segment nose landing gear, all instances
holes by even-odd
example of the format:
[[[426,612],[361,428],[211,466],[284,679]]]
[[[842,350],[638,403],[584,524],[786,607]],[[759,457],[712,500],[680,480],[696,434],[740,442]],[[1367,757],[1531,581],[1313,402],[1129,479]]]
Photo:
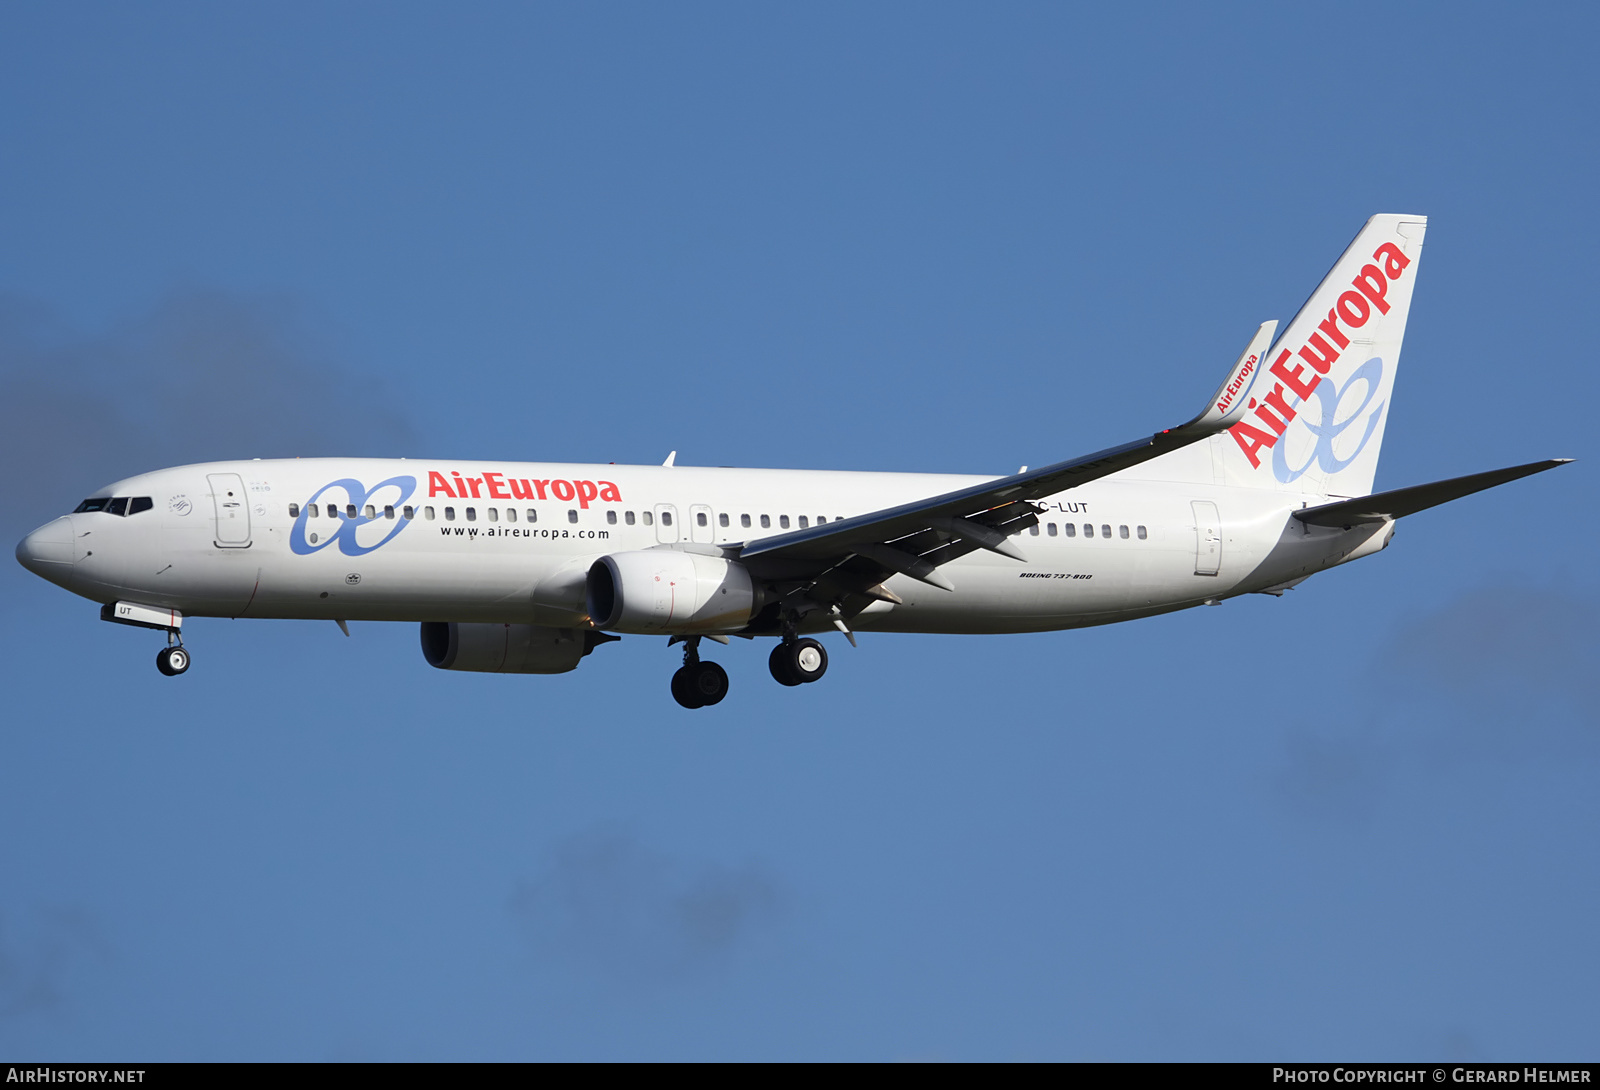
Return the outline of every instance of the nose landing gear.
[[[698,655],[699,636],[685,638],[684,665],[672,676],[671,689],[673,697],[681,706],[691,709],[714,705],[725,697],[729,688],[729,679],[724,669],[714,662],[702,662]]]
[[[190,665],[190,655],[184,646],[180,642],[169,646],[160,650],[156,658],[156,665],[159,672],[167,676],[176,676],[185,673]]]

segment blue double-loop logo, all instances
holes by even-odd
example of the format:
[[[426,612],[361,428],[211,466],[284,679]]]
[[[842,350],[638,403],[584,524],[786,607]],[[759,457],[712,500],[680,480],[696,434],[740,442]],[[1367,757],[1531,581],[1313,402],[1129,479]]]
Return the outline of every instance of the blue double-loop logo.
[[[1321,407],[1321,422],[1315,422],[1302,410],[1299,420],[1304,423],[1316,440],[1312,453],[1299,468],[1289,467],[1285,442],[1278,442],[1273,453],[1273,469],[1277,480],[1286,484],[1298,480],[1315,462],[1325,474],[1334,474],[1351,464],[1362,452],[1381,421],[1386,402],[1380,402],[1370,412],[1363,435],[1353,451],[1345,458],[1338,458],[1333,443],[1365,412],[1380,388],[1383,375],[1383,364],[1381,358],[1371,358],[1355,370],[1340,389],[1334,390],[1332,381],[1324,379],[1312,392]],[[1364,395],[1359,405],[1341,420],[1336,418],[1341,403],[1358,381],[1365,384]]]
[[[323,486],[303,506],[291,530],[290,539],[291,552],[300,555],[313,554],[337,542],[340,552],[348,556],[365,555],[384,545],[402,531],[411,521],[401,517],[393,520],[394,526],[377,541],[368,545],[361,544],[360,531],[369,524],[388,522],[381,513],[382,506],[400,506],[417,488],[417,478],[410,476],[396,476],[380,482],[369,490],[359,481],[348,478],[336,480]],[[335,491],[344,493],[344,503],[334,505],[339,526],[324,536],[318,532],[316,543],[307,540],[307,523],[311,512],[325,495]],[[364,512],[370,500],[374,505],[374,514],[369,518]],[[395,489],[393,497],[378,497],[386,489]],[[353,509],[355,513],[353,517],[348,512]]]

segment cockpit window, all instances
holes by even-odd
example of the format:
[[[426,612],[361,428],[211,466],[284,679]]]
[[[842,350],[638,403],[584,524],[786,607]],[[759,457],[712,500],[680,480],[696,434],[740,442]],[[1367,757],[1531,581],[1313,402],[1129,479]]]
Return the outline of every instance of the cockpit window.
[[[99,497],[84,500],[72,513],[102,512],[121,517],[140,513],[154,508],[152,497]]]

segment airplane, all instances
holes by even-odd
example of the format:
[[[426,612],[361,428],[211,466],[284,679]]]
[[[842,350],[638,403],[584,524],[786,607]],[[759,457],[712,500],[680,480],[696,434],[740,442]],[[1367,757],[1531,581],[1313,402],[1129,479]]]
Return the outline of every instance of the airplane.
[[[1372,216],[1279,338],[1276,320],[1260,325],[1202,412],[1186,423],[1113,448],[1004,477],[683,467],[671,455],[659,466],[337,458],[225,461],[158,470],[113,483],[23,538],[15,554],[28,570],[102,606],[101,619],[167,633],[156,666],[171,677],[190,668],[181,628],[186,617],[281,618],[348,620],[418,622],[425,662],[449,670],[541,674],[569,672],[599,646],[628,634],[661,637],[684,648],[670,691],[685,709],[717,705],[729,690],[727,671],[699,655],[702,640],[775,638],[768,670],[785,687],[817,682],[830,661],[817,635],[836,631],[854,646],[856,632],[1011,633],[1075,628],[1142,618],[1256,592],[1280,596],[1313,574],[1384,550],[1400,518],[1567,462],[1558,458],[1371,494],[1426,226],[1423,215]]]

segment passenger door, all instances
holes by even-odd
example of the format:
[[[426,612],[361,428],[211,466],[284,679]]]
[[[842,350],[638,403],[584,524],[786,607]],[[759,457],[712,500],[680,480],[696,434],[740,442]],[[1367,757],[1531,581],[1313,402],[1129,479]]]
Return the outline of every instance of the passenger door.
[[[1192,501],[1191,505],[1195,519],[1196,545],[1195,575],[1215,576],[1219,575],[1222,553],[1222,537],[1220,527],[1220,518],[1216,504],[1209,501]]]
[[[214,473],[207,476],[214,504],[215,526],[214,544],[223,548],[248,548],[251,544],[250,514],[242,476],[234,473]]]

